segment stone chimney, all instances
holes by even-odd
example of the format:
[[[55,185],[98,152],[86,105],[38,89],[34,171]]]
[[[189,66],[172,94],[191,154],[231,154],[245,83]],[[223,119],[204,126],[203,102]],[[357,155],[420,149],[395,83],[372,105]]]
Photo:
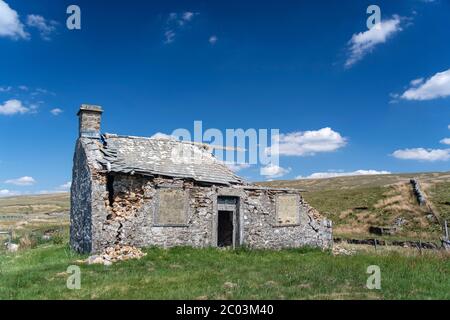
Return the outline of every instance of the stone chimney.
[[[81,137],[100,138],[100,132],[101,116],[103,112],[102,108],[100,106],[83,104],[77,114],[79,118],[79,136]]]

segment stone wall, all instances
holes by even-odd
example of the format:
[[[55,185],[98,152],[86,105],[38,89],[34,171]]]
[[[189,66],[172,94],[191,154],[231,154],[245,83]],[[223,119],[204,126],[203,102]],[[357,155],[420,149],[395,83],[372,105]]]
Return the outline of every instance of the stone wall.
[[[297,225],[285,226],[276,225],[275,195],[283,192],[259,190],[247,191],[240,188],[227,188],[216,186],[198,186],[194,182],[168,178],[159,178],[125,175],[127,174],[109,174],[112,181],[112,188],[107,188],[108,177],[100,175],[93,180],[93,208],[92,212],[93,238],[92,250],[95,252],[114,244],[133,245],[141,247],[152,246],[170,247],[175,246],[185,246],[202,247],[215,246],[217,242],[216,207],[218,195],[239,195],[241,204],[240,216],[241,226],[241,244],[254,248],[271,248],[298,247],[306,245],[325,247],[331,246],[331,224],[327,221],[320,221],[313,218],[313,210],[299,196],[299,203],[302,214]],[[154,214],[158,204],[157,189],[168,188],[183,188],[188,193],[188,206],[186,224],[177,226],[154,226]]]
[[[244,204],[244,243],[251,248],[266,248],[277,249],[291,247],[311,246],[315,247],[328,248],[332,246],[332,228],[331,221],[321,218],[316,210],[308,205],[301,196],[298,197],[299,213],[298,223],[289,225],[280,225],[277,223],[276,200],[276,195],[292,194],[296,194],[290,191],[276,190],[251,190],[246,192],[246,197],[243,198]]]
[[[92,223],[91,222],[91,175],[87,161],[87,157],[82,144],[81,141],[77,141],[73,164],[73,169],[71,191],[70,231],[70,244],[73,249],[78,252],[90,252],[92,239],[91,228]]]
[[[212,213],[212,199],[213,193],[210,188],[194,187],[193,183],[189,181],[118,174],[110,174],[114,181],[110,190],[106,186],[107,177],[97,177],[94,181],[93,191],[94,195],[92,219],[93,227],[93,251],[99,251],[103,248],[116,244],[136,245],[141,247],[150,246],[159,246],[163,247],[182,246],[206,247],[211,245]],[[188,194],[188,206],[186,224],[178,226],[154,226],[154,215],[157,204],[156,195],[158,188],[183,188]],[[113,202],[109,200],[110,192],[113,192]]]

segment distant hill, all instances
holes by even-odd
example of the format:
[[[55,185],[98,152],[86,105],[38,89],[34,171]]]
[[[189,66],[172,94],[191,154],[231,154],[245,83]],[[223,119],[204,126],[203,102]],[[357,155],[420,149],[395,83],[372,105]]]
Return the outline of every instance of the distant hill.
[[[0,230],[7,230],[11,229],[25,233],[39,229],[67,227],[69,223],[69,214],[70,202],[68,193],[59,193],[55,194],[35,195],[20,196],[0,198]]]
[[[303,196],[309,203],[334,222],[334,236],[353,237],[374,237],[369,232],[369,226],[388,226],[403,225],[402,230],[391,237],[436,240],[442,235],[441,227],[428,208],[420,207],[413,193],[410,183],[410,178],[418,178],[423,189],[427,196],[433,212],[442,220],[447,219],[450,223],[450,172],[428,173],[404,174],[376,175],[339,177],[323,179],[282,180],[256,183],[259,185],[277,187],[286,187],[304,190]]]

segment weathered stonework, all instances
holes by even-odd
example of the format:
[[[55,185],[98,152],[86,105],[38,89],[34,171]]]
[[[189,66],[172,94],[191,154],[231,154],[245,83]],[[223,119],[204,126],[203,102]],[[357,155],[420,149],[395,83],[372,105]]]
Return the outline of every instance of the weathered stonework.
[[[183,177],[131,171],[127,169],[113,171],[109,170],[109,158],[105,159],[103,148],[107,142],[97,138],[80,136],[75,150],[71,201],[71,247],[80,252],[97,252],[116,244],[144,247],[153,246],[169,247],[178,246],[208,247],[218,245],[219,215],[221,205],[218,200],[225,198],[236,199],[235,210],[233,217],[233,246],[246,246],[252,248],[265,248],[276,249],[292,247],[311,246],[326,248],[332,246],[332,233],[331,222],[321,218],[317,211],[307,204],[297,190],[260,188],[244,183],[232,183],[228,184],[197,181],[190,177]],[[161,197],[159,191],[168,189],[181,191],[174,193],[176,198],[180,200],[181,194],[186,194],[185,219],[179,215],[175,220],[159,218],[161,202],[171,197]],[[297,204],[291,202],[289,206],[296,208],[298,216],[292,224],[280,224],[277,213],[277,196],[296,195]]]
[[[90,169],[88,165],[85,150],[80,140],[76,146],[74,159],[73,176],[71,188],[71,199],[70,232],[71,237],[70,241],[71,247],[77,251],[84,252],[91,252],[92,235],[91,233],[92,227],[92,223],[91,219],[92,213],[92,179]]]

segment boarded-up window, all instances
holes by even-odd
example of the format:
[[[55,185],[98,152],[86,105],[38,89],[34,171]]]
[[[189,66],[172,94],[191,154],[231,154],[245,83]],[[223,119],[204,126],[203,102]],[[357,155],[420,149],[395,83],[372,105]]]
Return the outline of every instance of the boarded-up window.
[[[162,188],[158,190],[158,201],[155,214],[155,225],[185,225],[187,222],[187,195],[185,191],[181,189]]]
[[[276,199],[277,223],[277,224],[282,225],[291,225],[299,223],[299,200],[298,195],[278,195]]]

